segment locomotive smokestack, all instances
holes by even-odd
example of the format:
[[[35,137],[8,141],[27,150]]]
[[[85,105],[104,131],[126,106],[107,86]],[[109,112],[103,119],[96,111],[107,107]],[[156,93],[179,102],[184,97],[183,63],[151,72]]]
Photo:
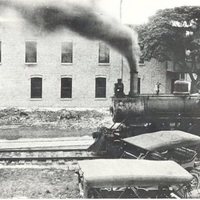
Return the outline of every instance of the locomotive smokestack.
[[[136,34],[129,28],[121,24],[116,20],[104,14],[98,9],[94,9],[94,5],[89,1],[84,1],[84,5],[82,1],[68,0],[59,0],[59,2],[55,0],[0,0],[0,8],[4,8],[4,6],[17,10],[28,22],[37,27],[41,30],[42,29],[47,32],[51,32],[55,31],[60,28],[66,27],[72,30],[89,39],[101,40],[105,42],[114,48],[124,56],[126,57],[130,67],[130,94],[132,95],[137,92],[137,87],[135,78],[137,73],[137,64],[136,59],[138,50],[138,46]]]
[[[129,55],[131,56],[128,56],[128,61],[130,68],[130,89],[129,96],[135,96],[133,95],[137,94],[138,90],[137,92],[138,81],[138,77],[137,64],[138,62],[135,55],[134,56],[134,51],[131,51],[130,49],[130,53],[133,53]]]
[[[130,70],[130,91],[129,96],[131,97],[135,95],[135,93],[136,95],[138,91],[137,90],[138,82],[137,84],[138,78],[138,72],[131,72]]]

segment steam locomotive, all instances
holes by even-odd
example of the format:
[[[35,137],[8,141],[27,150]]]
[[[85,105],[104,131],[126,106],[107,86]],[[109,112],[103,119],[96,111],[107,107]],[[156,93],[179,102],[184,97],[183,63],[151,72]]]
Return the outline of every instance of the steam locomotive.
[[[127,96],[115,97],[121,95],[116,95],[112,99],[112,104],[111,111],[114,123],[121,123],[121,127],[123,128],[123,137],[127,137],[147,132],[152,132],[162,130],[180,130],[191,133],[200,135],[200,94],[190,94],[190,83],[182,80],[176,80],[174,86],[175,90],[174,90],[173,94],[166,94],[162,95],[158,94],[146,95],[135,95],[131,97]]]
[[[114,125],[110,128],[102,127],[92,134],[96,142],[92,145],[90,149],[95,152],[110,151],[113,156],[121,154],[121,152],[117,153],[117,152],[122,150],[119,148],[123,145],[117,143],[117,141],[121,142],[121,139],[139,135],[146,133],[152,133],[157,131],[174,130],[178,130],[194,134],[200,136],[200,94],[190,94],[190,83],[182,80],[175,81],[174,90],[173,94],[164,94],[138,95],[136,94],[127,96],[123,94],[123,88],[120,83],[119,87],[115,83],[115,95],[112,99],[112,104],[111,111],[113,119]]]

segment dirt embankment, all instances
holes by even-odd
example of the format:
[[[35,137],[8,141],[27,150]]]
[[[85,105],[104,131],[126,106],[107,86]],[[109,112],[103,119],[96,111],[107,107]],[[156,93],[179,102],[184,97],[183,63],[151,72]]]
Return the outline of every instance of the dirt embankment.
[[[103,109],[95,110],[80,110],[76,109],[72,110],[63,109],[59,110],[27,110],[12,108],[7,109],[0,109],[0,139],[4,138],[9,139],[16,139],[22,137],[57,137],[76,136],[89,135],[99,127],[103,126],[110,127],[112,124],[112,118],[108,110]]]

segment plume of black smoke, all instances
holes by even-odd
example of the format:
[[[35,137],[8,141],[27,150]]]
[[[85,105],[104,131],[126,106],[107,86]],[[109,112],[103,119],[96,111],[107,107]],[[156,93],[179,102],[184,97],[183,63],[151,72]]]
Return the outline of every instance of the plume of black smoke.
[[[124,56],[126,57],[130,67],[130,70],[132,73],[137,72],[137,57],[138,49],[136,35],[127,27],[122,25],[116,20],[110,17],[106,16],[102,14],[97,10],[87,4],[81,4],[74,1],[66,0],[52,1],[54,0],[0,0],[0,7],[7,6],[15,9],[20,12],[21,15],[32,24],[36,25],[36,27],[41,27],[46,31],[54,31],[61,27],[67,27],[85,37],[92,39],[96,39],[101,40],[105,42],[114,48]]]

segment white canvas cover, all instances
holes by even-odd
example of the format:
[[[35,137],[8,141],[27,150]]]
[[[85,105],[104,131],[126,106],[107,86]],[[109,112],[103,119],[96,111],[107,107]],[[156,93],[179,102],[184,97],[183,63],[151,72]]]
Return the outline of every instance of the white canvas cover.
[[[84,182],[87,187],[111,187],[144,186],[169,185],[174,184],[188,182],[192,180],[192,175],[190,174],[184,169],[179,165],[173,161],[155,161],[143,160],[121,159],[99,159],[97,160],[87,160],[79,161],[80,170],[83,174]]]
[[[195,145],[200,144],[200,137],[183,131],[175,130],[171,130],[167,131],[160,131],[151,133],[143,134],[137,136],[129,137],[122,140],[124,141],[135,146],[142,148],[149,151],[161,150],[174,149],[172,148],[182,147],[186,147]]]

